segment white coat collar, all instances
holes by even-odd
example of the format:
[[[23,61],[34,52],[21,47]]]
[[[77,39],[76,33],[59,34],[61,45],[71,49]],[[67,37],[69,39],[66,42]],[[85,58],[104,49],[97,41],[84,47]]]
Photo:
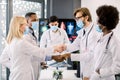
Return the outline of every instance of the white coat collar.
[[[83,28],[86,32],[87,34],[91,28],[92,28],[93,24],[91,21],[90,25],[84,28]]]
[[[109,33],[104,36],[103,37],[103,32],[101,35],[100,41],[104,41],[105,39],[109,39],[107,38],[114,32],[111,32]]]

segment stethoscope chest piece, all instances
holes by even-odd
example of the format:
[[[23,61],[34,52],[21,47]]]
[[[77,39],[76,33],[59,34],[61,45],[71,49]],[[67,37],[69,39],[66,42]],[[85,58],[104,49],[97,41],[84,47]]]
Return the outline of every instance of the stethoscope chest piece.
[[[108,51],[108,49],[105,49],[104,52],[106,55]]]

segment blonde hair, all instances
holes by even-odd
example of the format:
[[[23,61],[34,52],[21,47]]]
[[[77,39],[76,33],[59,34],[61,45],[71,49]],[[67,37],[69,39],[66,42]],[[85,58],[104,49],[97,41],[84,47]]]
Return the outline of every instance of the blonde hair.
[[[15,39],[15,37],[20,39],[21,37],[22,39],[23,34],[24,33],[20,31],[20,28],[22,24],[27,24],[27,22],[25,18],[20,16],[14,16],[11,20],[9,28],[9,31],[7,37],[7,43],[9,44],[11,42],[14,37]]]

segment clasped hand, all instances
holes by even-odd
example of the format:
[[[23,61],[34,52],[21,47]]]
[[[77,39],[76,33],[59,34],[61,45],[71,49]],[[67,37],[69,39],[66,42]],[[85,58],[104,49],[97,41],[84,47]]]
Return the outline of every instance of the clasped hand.
[[[63,62],[61,61],[65,60],[70,57],[70,54],[69,53],[65,53],[65,54],[60,55],[62,54],[58,55],[51,56],[53,57],[51,58],[58,62]],[[59,52],[60,53],[66,50],[66,45],[64,44],[59,44],[61,45],[54,46],[54,52]]]
[[[52,60],[53,59],[58,62],[61,62],[65,60],[70,57],[70,53],[66,53],[61,55],[56,55],[52,56]]]
[[[60,53],[64,51],[65,49],[66,51],[66,45],[65,44],[62,44],[54,46],[54,52],[60,52]]]

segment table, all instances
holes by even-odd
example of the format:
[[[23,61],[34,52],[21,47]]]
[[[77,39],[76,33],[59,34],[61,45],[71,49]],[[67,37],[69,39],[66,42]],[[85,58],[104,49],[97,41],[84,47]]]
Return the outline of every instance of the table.
[[[76,70],[63,70],[63,74],[62,72],[63,76],[63,79],[61,80],[83,80],[79,78],[78,78],[75,76]],[[39,80],[54,80],[53,77],[53,71],[55,70],[42,70],[40,76]]]

